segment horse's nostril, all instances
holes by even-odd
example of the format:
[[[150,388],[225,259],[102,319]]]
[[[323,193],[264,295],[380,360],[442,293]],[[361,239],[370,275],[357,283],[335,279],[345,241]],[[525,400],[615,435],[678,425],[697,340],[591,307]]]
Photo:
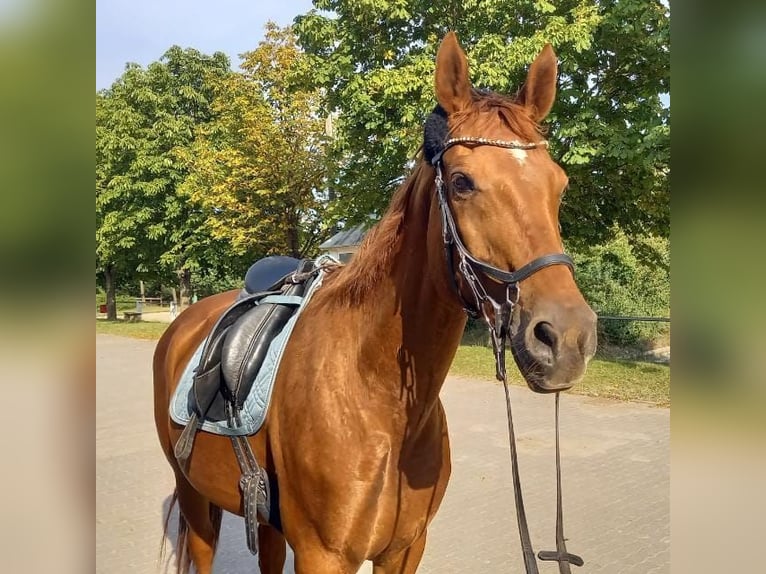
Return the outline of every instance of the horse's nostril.
[[[534,326],[534,334],[537,339],[547,346],[553,349],[557,339],[556,333],[553,327],[549,322],[541,321]]]

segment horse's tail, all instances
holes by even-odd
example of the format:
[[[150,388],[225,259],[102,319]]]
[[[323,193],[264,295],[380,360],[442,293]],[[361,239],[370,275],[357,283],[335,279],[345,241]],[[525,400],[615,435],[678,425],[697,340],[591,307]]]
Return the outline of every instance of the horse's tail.
[[[188,533],[189,529],[187,521],[179,507],[176,541],[175,547],[176,559],[176,574],[189,574],[192,562],[188,549]],[[178,491],[176,487],[173,492],[164,518],[163,527],[163,532],[160,550],[160,564],[164,564],[165,554],[171,515],[178,501]],[[223,513],[221,508],[213,504],[210,504],[209,515],[213,530],[216,535],[213,548],[217,545]]]
[[[175,549],[176,559],[176,574],[188,574],[191,566],[191,559],[187,546],[188,524],[179,507]],[[160,563],[164,565],[165,559],[165,553],[168,537],[171,516],[178,501],[178,492],[175,488],[168,505],[163,524],[163,531],[160,552]]]

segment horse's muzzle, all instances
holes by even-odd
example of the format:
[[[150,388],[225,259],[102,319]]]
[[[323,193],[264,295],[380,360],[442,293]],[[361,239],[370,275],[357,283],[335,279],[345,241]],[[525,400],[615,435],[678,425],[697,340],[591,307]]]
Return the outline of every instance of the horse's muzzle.
[[[522,319],[522,324],[513,337],[511,347],[516,362],[531,389],[537,392],[546,393],[561,391],[569,389],[582,378],[589,360],[594,356],[596,345],[596,315],[584,302],[576,305],[560,305],[539,309]]]

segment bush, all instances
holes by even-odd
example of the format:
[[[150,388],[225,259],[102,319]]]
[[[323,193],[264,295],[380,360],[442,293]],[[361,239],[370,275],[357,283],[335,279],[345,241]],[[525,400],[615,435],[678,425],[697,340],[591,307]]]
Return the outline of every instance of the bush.
[[[646,259],[637,257],[637,250],[623,233],[618,233],[614,239],[605,244],[579,250],[571,253],[576,265],[576,277],[579,286],[589,304],[600,315],[665,317],[670,315],[670,249],[668,240],[654,237],[642,238],[634,243],[645,251],[653,253],[655,262],[649,263]],[[599,343],[623,346],[643,346],[659,338],[666,337],[669,332],[669,323],[599,319]]]
[[[653,237],[643,238],[632,245],[624,234],[619,233],[615,239],[604,244],[584,249],[568,249],[576,264],[576,280],[586,300],[598,315],[623,316],[670,316],[669,241]],[[669,330],[669,323],[631,321],[600,319],[598,323],[599,347],[648,347],[654,341],[667,337]],[[463,345],[491,345],[485,322],[481,319],[474,320],[469,319],[463,337]],[[637,247],[642,250],[642,257],[637,256]],[[651,254],[654,261],[650,262],[646,254]]]
[[[201,273],[195,274],[192,280],[193,285],[192,289],[200,299],[212,295],[234,289],[242,289],[244,286],[244,272],[240,275],[231,275],[220,277],[210,273]]]

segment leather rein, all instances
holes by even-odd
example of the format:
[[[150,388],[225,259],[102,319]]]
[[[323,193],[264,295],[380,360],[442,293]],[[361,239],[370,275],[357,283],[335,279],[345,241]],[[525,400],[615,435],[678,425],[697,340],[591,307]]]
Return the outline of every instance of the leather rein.
[[[444,153],[451,147],[458,145],[486,145],[510,149],[527,150],[548,146],[548,141],[528,142],[511,141],[472,137],[459,137],[447,139],[441,149],[430,161],[436,172],[435,184],[442,222],[442,235],[450,282],[468,316],[474,318],[483,318],[491,336],[496,364],[496,378],[503,382],[506,402],[512,473],[517,520],[526,574],[538,574],[537,564],[531,542],[524,507],[518,467],[518,460],[505,362],[506,340],[510,338],[510,326],[513,310],[520,297],[520,282],[537,272],[552,265],[566,265],[573,273],[574,267],[572,259],[564,253],[546,254],[535,259],[514,271],[503,270],[473,256],[461,240],[448,199],[442,174]],[[570,563],[581,567],[584,562],[580,557],[567,552],[563,530],[563,522],[559,435],[559,395],[557,391],[555,404],[557,493],[556,551],[542,551],[537,555],[540,560],[558,560],[560,574],[571,574]],[[489,294],[480,279],[478,272],[505,286],[505,300],[499,303]],[[474,302],[468,301],[458,285],[456,277],[455,253],[458,261],[457,271],[470,289]]]

